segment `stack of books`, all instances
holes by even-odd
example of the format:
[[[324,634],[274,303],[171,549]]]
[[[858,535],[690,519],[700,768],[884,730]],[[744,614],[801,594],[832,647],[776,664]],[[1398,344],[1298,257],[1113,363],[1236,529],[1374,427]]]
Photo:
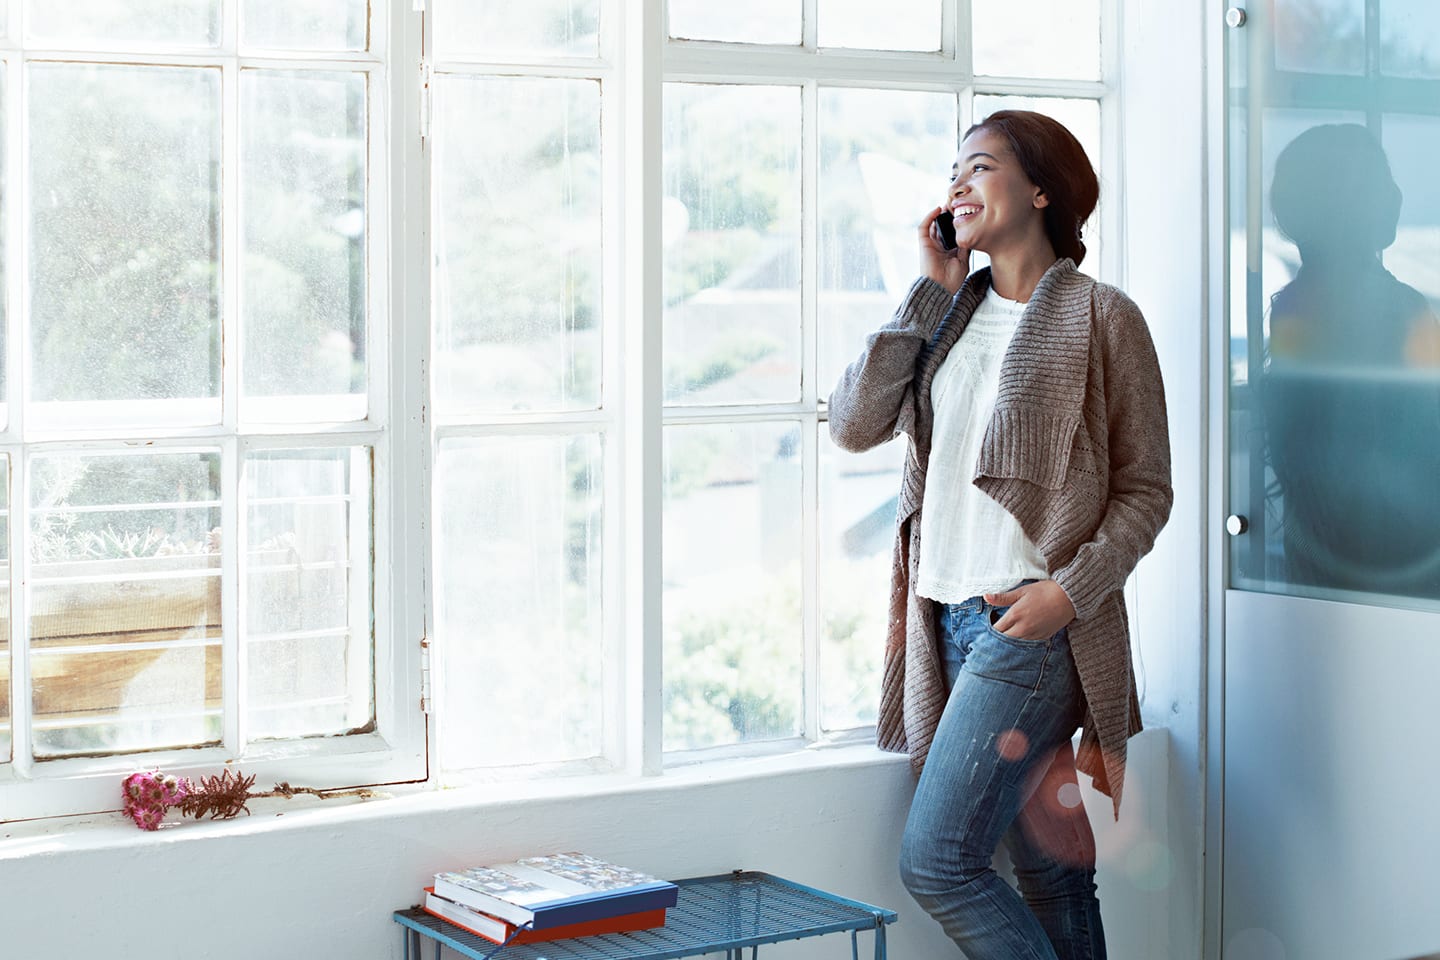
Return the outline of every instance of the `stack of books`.
[[[664,926],[666,910],[677,902],[677,885],[580,853],[562,853],[526,858],[515,862],[436,873],[433,886],[426,888],[424,911],[496,944],[540,942],[564,938],[639,930]]]

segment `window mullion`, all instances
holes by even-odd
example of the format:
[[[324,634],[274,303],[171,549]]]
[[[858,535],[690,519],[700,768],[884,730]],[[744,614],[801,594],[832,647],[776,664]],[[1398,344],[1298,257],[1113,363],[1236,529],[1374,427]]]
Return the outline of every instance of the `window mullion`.
[[[809,52],[818,49],[818,12],[819,0],[802,0],[802,47]]]
[[[962,82],[972,80],[974,73],[973,45],[970,41],[972,22],[972,11],[971,0],[944,0],[944,12],[942,16],[949,16],[950,20],[944,24],[946,28],[946,42],[952,43],[957,73]]]
[[[627,374],[620,382],[622,499],[619,514],[622,524],[624,601],[620,612],[628,642],[624,664],[626,746],[624,768],[632,774],[659,774],[662,764],[663,683],[661,671],[663,634],[662,614],[663,412],[662,348],[663,308],[662,196],[663,188],[662,143],[663,104],[664,0],[644,0],[623,6],[619,81],[623,116],[620,168],[625,172],[618,199],[624,234],[621,285],[624,307],[616,325]]]
[[[820,624],[818,567],[818,440],[816,411],[821,387],[818,383],[819,209],[819,84],[811,79],[802,87],[801,188],[801,238],[802,406],[806,412],[801,424],[801,494],[803,694],[803,735],[813,740],[821,733],[820,661]]]
[[[232,437],[223,441],[221,459],[222,486],[221,509],[221,563],[222,693],[223,699],[222,742],[231,755],[238,756],[244,752],[247,734],[242,706],[246,684],[243,608],[240,575],[241,560],[246,536],[244,457],[247,445]]]
[[[28,456],[23,450],[11,462],[10,494],[11,498],[10,524],[12,552],[11,563],[10,644],[12,765],[15,773],[26,779],[33,771],[33,704],[30,665],[29,618],[30,602],[25,586],[28,582],[29,554],[28,506],[29,474]]]

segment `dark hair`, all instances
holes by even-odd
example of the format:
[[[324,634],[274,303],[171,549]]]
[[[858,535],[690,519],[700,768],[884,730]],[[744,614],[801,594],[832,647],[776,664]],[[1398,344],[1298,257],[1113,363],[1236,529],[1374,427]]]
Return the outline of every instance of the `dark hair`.
[[[1327,124],[1309,128],[1293,139],[1277,156],[1269,200],[1279,230],[1305,253],[1316,249],[1361,246],[1368,252],[1377,253],[1395,242],[1402,197],[1381,144],[1367,128],[1358,124]],[[1344,226],[1337,226],[1333,207],[1337,196],[1347,203]]]
[[[1083,261],[1087,249],[1081,238],[1084,224],[1099,202],[1099,183],[1093,167],[1081,144],[1067,128],[1051,117],[1030,111],[1002,110],[991,114],[967,130],[966,137],[982,129],[1005,136],[1021,168],[1031,182],[1041,189],[1049,201],[1043,212],[1046,233],[1058,256],[1071,258],[1077,266]]]

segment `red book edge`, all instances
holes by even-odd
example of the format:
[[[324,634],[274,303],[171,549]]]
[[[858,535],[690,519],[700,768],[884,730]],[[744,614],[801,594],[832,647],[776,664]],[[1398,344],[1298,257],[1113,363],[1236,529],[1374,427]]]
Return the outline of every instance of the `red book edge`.
[[[666,909],[639,912],[543,929],[539,931],[525,929],[508,942],[515,944],[543,942],[560,939],[626,932],[661,927],[665,924]],[[422,904],[422,908],[425,912],[461,929],[494,943],[504,943],[489,934],[457,922],[453,919],[430,909]],[[498,918],[491,917],[504,925],[506,938],[515,933],[516,925]],[[425,887],[425,893],[434,894],[434,887]],[[464,910],[473,909],[459,905]]]

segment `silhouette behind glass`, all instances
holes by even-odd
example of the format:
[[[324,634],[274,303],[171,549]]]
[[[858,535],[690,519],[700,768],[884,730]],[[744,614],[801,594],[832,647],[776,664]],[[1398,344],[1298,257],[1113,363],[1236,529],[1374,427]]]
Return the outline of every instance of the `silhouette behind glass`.
[[[1291,584],[1409,596],[1440,597],[1440,377],[1433,366],[1440,327],[1426,297],[1385,270],[1379,254],[1395,240],[1402,198],[1382,148],[1365,126],[1339,124],[1312,127],[1286,146],[1277,159],[1270,200],[1278,228],[1298,246],[1302,263],[1294,279],[1272,297],[1268,362],[1260,385],[1267,454],[1279,489],[1271,507],[1279,517],[1285,579]]]

